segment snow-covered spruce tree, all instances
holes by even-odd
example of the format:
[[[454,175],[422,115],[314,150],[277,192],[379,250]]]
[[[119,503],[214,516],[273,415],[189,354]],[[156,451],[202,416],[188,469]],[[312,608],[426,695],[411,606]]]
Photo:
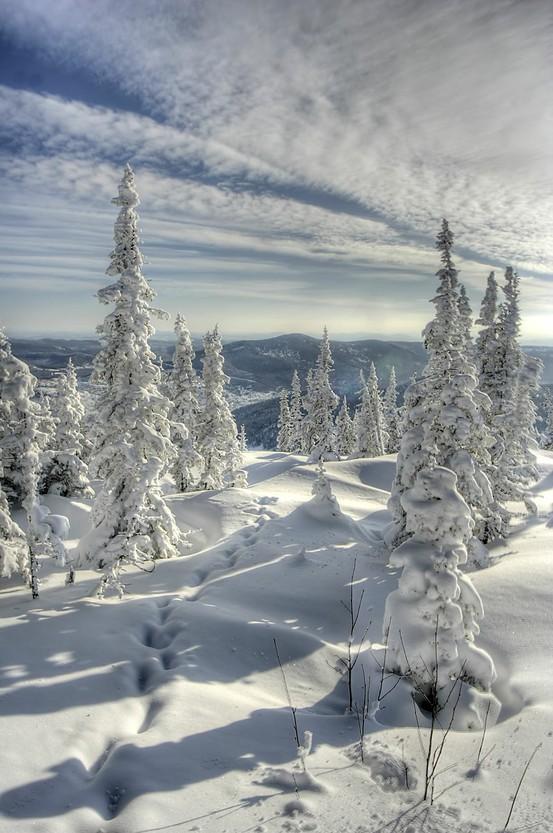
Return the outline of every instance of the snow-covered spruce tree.
[[[291,427],[290,410],[287,390],[282,390],[280,395],[279,406],[279,416],[277,425],[278,429],[277,442],[277,450],[288,453],[291,449]]]
[[[306,414],[304,421],[304,448],[312,461],[333,458],[334,411],[339,401],[330,384],[330,377],[333,367],[333,363],[327,329],[325,326],[316,365],[312,374],[308,378],[308,385],[306,397],[304,403]]]
[[[491,413],[493,412],[493,403],[495,392],[495,373],[497,338],[496,325],[498,298],[498,290],[495,272],[491,271],[488,277],[485,294],[481,304],[480,314],[475,323],[481,327],[476,340],[477,369],[479,374],[479,389],[489,396],[492,404]]]
[[[97,439],[92,469],[105,480],[92,509],[93,529],[82,538],[77,553],[76,566],[97,568],[103,572],[97,592],[101,596],[106,588],[112,587],[122,594],[121,569],[128,564],[143,567],[154,560],[178,555],[183,539],[159,488],[160,479],[173,461],[169,419],[170,401],[159,392],[161,370],[148,341],[154,332],[151,315],[166,316],[151,306],[155,293],[141,272],[143,260],[139,248],[137,207],[139,200],[131,167],[127,165],[114,203],[121,207],[115,226],[115,246],[107,273],[118,277],[115,282],[99,291],[99,302],[115,305],[98,330],[102,345],[94,363],[93,381],[103,387],[98,402],[98,418],[101,428]]]
[[[204,338],[203,376],[204,396],[204,405],[198,421],[197,449],[203,461],[203,469],[200,479],[200,487],[204,489],[219,489],[232,482],[234,469],[237,458],[237,448],[238,444],[236,423],[225,396],[225,387],[229,380],[224,371],[224,359],[222,355],[222,345],[217,326],[212,332],[208,332]]]
[[[238,437],[239,441],[239,445],[242,455],[244,455],[248,449],[246,429],[244,424],[241,424]]]
[[[240,434],[238,434],[234,442],[231,446],[229,454],[229,467],[227,477],[227,482],[230,487],[239,488],[247,488],[248,484],[247,472],[244,467],[245,463]]]
[[[470,510],[458,491],[456,475],[447,467],[424,468],[418,472],[413,486],[405,490],[401,498],[406,513],[408,538],[391,554],[390,564],[402,569],[398,588],[390,593],[386,601],[384,624],[384,632],[387,645],[386,670],[406,677],[413,683],[415,700],[428,711],[437,704],[443,707],[457,679],[484,692],[489,692],[496,675],[491,657],[474,644],[483,610],[479,595],[468,578],[462,574],[460,567],[468,559],[465,541],[471,537],[473,521]]]
[[[520,326],[521,322],[519,304],[520,291],[518,274],[509,266],[505,272],[505,284],[501,287],[504,294],[504,301],[499,305],[495,330],[495,346],[489,395],[492,401],[493,411],[495,415],[506,413],[516,400],[516,392],[519,373],[523,365],[523,353],[519,344]]]
[[[543,370],[543,363],[537,357],[523,355],[523,364],[519,372],[516,401],[514,412],[514,420],[519,429],[515,451],[514,467],[513,471],[514,477],[524,488],[538,480],[539,474],[536,464],[535,452],[538,447],[538,432],[536,427],[537,411],[535,400],[539,386],[540,377]],[[526,497],[527,508],[534,510]]]
[[[40,493],[50,492],[65,497],[82,496],[91,496],[93,492],[88,481],[88,468],[82,459],[83,439],[82,424],[84,409],[78,389],[77,376],[70,358],[66,371],[59,375],[55,400],[57,420],[55,431],[51,444],[51,450],[46,453],[40,477]]]
[[[442,268],[438,271],[439,287],[433,300],[436,310],[434,318],[426,327],[423,334],[428,360],[422,377],[407,390],[404,417],[404,431],[398,456],[397,469],[389,504],[394,522],[385,534],[388,546],[397,547],[407,537],[406,514],[401,499],[403,492],[414,485],[418,471],[434,465],[446,466],[457,474],[459,491],[474,513],[476,536],[486,541],[498,536],[502,528],[501,509],[492,491],[489,476],[492,467],[489,450],[493,442],[483,413],[490,407],[490,399],[477,388],[476,371],[466,348],[466,330],[459,316],[457,271],[451,257],[452,235],[445,219],[436,244],[441,256]],[[482,561],[485,555],[475,538],[471,545],[471,557]]]
[[[25,534],[18,525],[11,517],[7,499],[0,482],[0,577],[9,577],[13,574],[20,574],[27,583],[30,578],[30,555],[28,542]],[[2,474],[1,462],[0,464],[0,479]]]
[[[383,399],[384,422],[388,436],[386,451],[389,453],[395,453],[399,450],[400,436],[400,421],[399,410],[397,404],[397,385],[395,367],[392,367],[390,373],[386,390]]]
[[[505,273],[505,282],[503,288],[504,300],[499,307],[496,328],[496,339],[493,363],[493,376],[491,380],[491,391],[493,422],[496,433],[496,443],[493,449],[493,461],[495,465],[494,487],[500,499],[525,501],[528,509],[534,510],[523,490],[534,481],[537,475],[533,460],[532,450],[535,446],[535,410],[532,400],[532,396],[537,387],[541,364],[535,359],[528,361],[519,344],[520,324],[519,295],[519,276],[509,266]]]
[[[520,327],[519,296],[519,277],[510,267],[505,271],[504,301],[497,307],[497,286],[494,275],[490,275],[479,321],[483,328],[478,338],[481,383],[491,400],[489,420],[495,441],[491,449],[492,464],[490,477],[497,500],[501,502],[502,533],[507,534],[510,514],[503,505],[505,501],[523,501],[531,512],[536,507],[523,490],[532,482],[536,474],[532,454],[535,432],[535,413],[529,392],[535,388],[540,366],[531,362],[529,367],[518,342]],[[519,410],[519,400],[524,400],[525,404]]]
[[[290,406],[290,452],[300,454],[303,450],[303,421],[304,417],[302,396],[300,379],[296,369],[294,370],[291,383]]]
[[[336,417],[335,424],[335,440],[334,451],[340,457],[348,457],[353,453],[356,438],[353,421],[350,416],[346,397],[344,395],[341,407]]]
[[[168,385],[173,405],[171,413],[172,427],[172,439],[176,452],[176,458],[172,467],[172,475],[178,490],[184,492],[197,486],[203,467],[203,461],[196,448],[198,422],[200,411],[198,400],[198,380],[193,366],[194,352],[191,336],[183,316],[179,313],[176,317],[175,332],[177,337],[173,360],[173,369]]]
[[[359,457],[375,457],[383,455],[386,451],[388,440],[388,435],[385,429],[382,398],[378,386],[378,380],[374,363],[371,363],[368,381],[366,383],[362,374],[361,379],[363,385],[361,401],[358,411],[356,423],[356,435],[355,454]]]
[[[43,452],[50,450],[54,447],[54,439],[59,415],[53,416],[50,397],[40,392],[36,405],[38,405],[37,414],[37,440],[40,451]]]
[[[308,454],[311,443],[310,424],[308,416],[311,398],[314,392],[314,383],[315,373],[313,368],[309,368],[306,375],[305,392],[302,398],[302,413],[303,413],[301,425],[301,445],[302,453]]]
[[[311,513],[322,520],[326,519],[330,517],[336,518],[342,515],[341,510],[337,500],[332,491],[331,485],[328,479],[323,459],[319,458],[317,462],[317,476],[312,485],[312,498],[308,505]]]
[[[34,543],[33,520],[33,510],[38,501],[37,490],[40,462],[40,442],[44,437],[39,431],[39,406],[33,399],[37,381],[25,363],[13,356],[10,344],[4,332],[0,329],[0,457],[1,461],[0,486],[10,505],[24,509],[27,520],[28,561],[21,563],[21,573],[31,589],[33,598],[38,598],[39,590],[37,553]]]
[[[88,465],[90,462],[96,443],[95,439],[99,429],[97,424],[98,398],[97,391],[93,391],[89,389],[80,393],[82,402],[84,409],[84,413],[81,425],[82,431],[82,442],[81,459]]]
[[[472,311],[464,284],[459,283],[458,308],[459,316],[460,334],[465,357],[472,362],[475,362],[475,346],[472,338],[473,316]]]
[[[543,386],[543,406],[545,414],[544,425],[544,429],[542,435],[542,447],[550,450],[553,446],[553,395],[551,388]]]

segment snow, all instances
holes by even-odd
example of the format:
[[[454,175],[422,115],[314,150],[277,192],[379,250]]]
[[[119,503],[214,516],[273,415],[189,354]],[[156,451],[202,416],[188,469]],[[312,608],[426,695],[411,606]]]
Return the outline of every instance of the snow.
[[[420,803],[425,766],[408,688],[403,682],[375,708],[385,598],[397,585],[399,571],[388,568],[380,535],[391,519],[385,507],[394,474],[394,457],[325,463],[325,478],[340,510],[322,517],[312,512],[317,469],[300,456],[269,452],[245,453],[250,488],[175,495],[168,479],[164,485],[165,498],[183,532],[192,528],[190,555],[158,562],[152,575],[130,567],[123,575],[125,598],[94,599],[97,573],[78,571],[75,585],[64,585],[64,571],[53,560],[43,560],[40,598],[33,601],[18,577],[3,579],[0,588],[0,732],[3,756],[0,833],[144,833],[155,830],[242,833],[314,830],[329,833],[499,833],[524,765],[540,741],[519,796],[509,830],[553,831],[551,751],[553,744],[552,586],[551,528],[547,526],[553,503],[553,452],[539,455],[540,481],[532,491],[538,510],[537,516],[515,518],[513,535],[505,543],[491,545],[489,566],[470,575],[486,609],[477,644],[493,657],[498,677],[492,689],[503,706],[496,725],[488,725],[479,769],[475,771],[482,732],[451,732],[447,739],[433,808]],[[354,597],[364,591],[355,645],[365,636],[354,675],[355,700],[361,702],[361,668],[372,681],[362,763],[357,715],[347,713],[347,690],[338,659],[346,654],[350,627],[346,605],[355,562]],[[52,514],[69,518],[69,552],[89,529],[90,499],[43,498]],[[313,745],[303,768],[274,644],[276,639],[302,742]],[[420,715],[422,740],[429,723]]]

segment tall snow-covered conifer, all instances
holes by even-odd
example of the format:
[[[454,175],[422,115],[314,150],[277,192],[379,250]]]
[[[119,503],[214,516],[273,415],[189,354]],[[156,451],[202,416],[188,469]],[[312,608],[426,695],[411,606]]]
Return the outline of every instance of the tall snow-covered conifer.
[[[385,428],[382,398],[379,390],[375,364],[371,363],[368,381],[361,376],[363,386],[361,400],[356,417],[356,437],[355,452],[358,457],[375,457],[383,455],[386,451],[388,440],[388,435]]]
[[[325,327],[316,366],[312,374],[308,378],[307,394],[304,403],[306,414],[304,421],[304,444],[305,450],[310,456],[312,460],[327,459],[333,456],[334,437],[333,439],[334,426],[333,413],[339,401],[331,386],[330,377],[333,367],[333,362],[327,328]]]
[[[132,169],[127,165],[120,183],[118,196],[111,201],[120,207],[114,233],[115,244],[107,274],[118,277],[115,282],[99,291],[98,300],[114,307],[98,330],[102,345],[94,364],[93,381],[103,387],[98,403],[98,419],[101,429],[97,438],[93,464],[95,471],[105,479],[92,511],[93,529],[80,540],[76,565],[97,568],[103,572],[98,591],[101,596],[106,587],[112,586],[121,593],[120,571],[127,564],[141,566],[153,560],[177,555],[183,541],[173,516],[162,495],[159,484],[173,459],[169,417],[170,401],[160,393],[161,369],[148,341],[154,332],[151,316],[167,317],[151,306],[155,293],[142,273],[143,260],[139,246],[137,205],[139,201]]]
[[[397,385],[395,367],[392,367],[390,373],[388,382],[383,399],[384,422],[388,437],[386,449],[387,453],[396,453],[399,449],[400,436],[399,413],[397,402]]]
[[[54,416],[52,413],[50,397],[40,392],[37,403],[38,406],[37,411],[37,440],[40,451],[43,452],[50,450],[54,447],[54,438],[59,415]]]
[[[286,390],[282,390],[280,397],[279,404],[278,432],[277,441],[277,447],[279,451],[287,452],[291,452],[291,437],[292,431],[288,393]]]
[[[298,454],[303,451],[303,419],[304,417],[302,399],[301,384],[297,370],[294,370],[291,384],[290,407],[290,452]]]
[[[407,537],[406,514],[401,498],[405,490],[413,487],[419,470],[437,465],[452,469],[458,477],[457,487],[473,513],[476,535],[486,542],[500,534],[502,524],[500,508],[493,493],[489,476],[491,469],[490,448],[493,443],[484,415],[485,410],[490,407],[490,399],[477,388],[476,372],[467,345],[466,321],[460,321],[457,271],[451,256],[453,236],[445,219],[436,242],[441,258],[442,266],[438,272],[439,286],[433,301],[436,311],[434,318],[426,327],[423,333],[428,359],[422,378],[411,385],[407,392],[403,435],[398,456],[397,471],[389,503],[394,522],[386,534],[387,544],[397,547]],[[471,555],[481,561],[484,556],[475,538],[471,545]]]
[[[238,438],[239,440],[240,452],[244,455],[248,449],[247,437],[245,425],[243,423],[240,427]]]
[[[480,321],[484,326],[479,339],[485,349],[482,360],[481,375],[491,400],[491,420],[495,441],[492,451],[492,481],[496,497],[502,501],[523,501],[531,512],[535,506],[524,491],[537,477],[533,454],[536,437],[535,421],[536,413],[532,397],[537,387],[541,366],[539,361],[526,356],[519,345],[520,321],[519,298],[519,277],[510,266],[505,271],[504,298],[495,315],[497,292],[495,281],[487,290]],[[503,533],[508,529],[509,513],[503,508]]]
[[[195,356],[191,337],[184,318],[180,313],[176,315],[175,332],[177,337],[173,360],[173,369],[169,384],[173,405],[171,417],[173,423],[172,437],[176,452],[176,458],[172,467],[172,474],[178,490],[186,491],[197,486],[203,467],[202,458],[196,449],[198,420],[200,412],[198,400],[198,382],[193,362]]]
[[[480,314],[476,322],[481,328],[476,340],[476,348],[479,377],[479,389],[489,396],[492,404],[491,413],[494,409],[496,365],[497,357],[497,323],[498,289],[494,271],[488,276],[485,294],[481,304]]]
[[[339,457],[347,457],[352,454],[355,446],[355,436],[354,423],[350,416],[346,397],[344,395],[341,407],[336,417],[335,426],[335,443],[334,450]]]
[[[77,374],[70,358],[66,371],[58,376],[55,402],[57,421],[50,450],[46,455],[46,460],[42,467],[40,491],[58,494],[64,497],[81,496],[89,496],[93,494],[88,481],[88,468],[82,459],[83,442],[82,422],[84,415],[84,409],[78,389]]]
[[[30,556],[27,538],[17,523],[12,519],[7,499],[0,481],[0,577],[9,577],[13,574],[19,574],[28,582],[30,578]],[[0,480],[2,475],[2,469],[0,464]]]
[[[203,459],[203,469],[200,479],[200,487],[206,489],[218,489],[233,483],[234,479],[233,471],[241,471],[239,463],[237,428],[236,423],[225,396],[225,387],[229,380],[224,371],[224,359],[222,353],[222,344],[217,326],[212,332],[208,332],[204,338],[203,376],[204,398],[204,405],[198,422],[197,449]]]
[[[465,357],[472,362],[475,362],[475,347],[472,338],[473,316],[470,304],[464,284],[459,283],[458,307],[461,344],[461,348],[464,352]]]
[[[39,596],[38,565],[34,543],[34,509],[38,502],[37,489],[40,461],[40,441],[43,437],[39,430],[40,410],[33,398],[37,381],[25,363],[13,356],[10,344],[4,332],[0,329],[0,458],[1,462],[0,487],[10,504],[24,509],[27,520],[28,559],[25,559],[25,550],[18,549],[23,559],[20,563],[20,572],[28,583],[34,599]],[[12,530],[16,537],[18,530]]]

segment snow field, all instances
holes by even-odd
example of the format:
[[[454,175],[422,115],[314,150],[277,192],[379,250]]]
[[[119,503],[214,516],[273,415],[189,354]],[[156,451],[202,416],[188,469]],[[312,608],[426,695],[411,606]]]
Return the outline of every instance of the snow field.
[[[549,514],[553,500],[553,455],[540,455],[542,479],[534,491],[539,516],[521,520],[505,546],[493,546],[490,567],[470,575],[483,598],[486,615],[478,643],[492,654],[499,676],[494,690],[504,705],[498,723],[485,732],[482,767],[474,773],[481,732],[452,732],[447,740],[433,808],[420,804],[425,731],[419,736],[407,687],[400,683],[368,721],[361,764],[357,718],[347,713],[347,687],[338,669],[347,650],[349,585],[355,563],[354,598],[364,597],[354,645],[368,629],[354,677],[355,699],[362,700],[362,667],[377,691],[385,598],[397,584],[398,572],[388,569],[380,535],[389,518],[385,506],[394,473],[393,457],[326,463],[326,472],[340,509],[328,515],[310,492],[318,471],[301,457],[273,452],[247,452],[249,488],[166,496],[182,530],[192,529],[190,555],[157,563],[152,575],[130,569],[124,574],[125,598],[90,599],[98,576],[79,571],[76,585],[65,587],[63,571],[44,561],[40,599],[33,602],[17,579],[2,582],[0,712],[3,759],[0,831],[8,833],[144,833],[155,830],[273,833],[279,831],[434,833],[495,833],[502,829],[522,767],[538,743],[542,742],[522,787],[509,830],[553,831],[551,751],[553,739],[551,578]],[[47,496],[44,501],[55,514],[69,515],[73,548],[88,528],[89,501]],[[300,732],[311,731],[314,744],[303,771],[297,758],[293,724],[274,645],[276,639]]]

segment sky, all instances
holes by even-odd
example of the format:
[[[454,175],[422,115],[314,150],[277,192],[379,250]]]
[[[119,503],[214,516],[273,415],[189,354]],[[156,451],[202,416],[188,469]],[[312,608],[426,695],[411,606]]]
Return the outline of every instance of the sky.
[[[117,208],[110,203],[127,160],[136,173],[145,273],[158,295],[156,303],[170,313],[183,312],[196,335],[217,323],[227,339],[298,331],[317,336],[325,323],[334,338],[416,339],[429,317],[438,261],[433,242],[443,215],[447,217],[456,239],[455,256],[474,308],[478,309],[489,271],[513,265],[521,274],[524,341],[553,344],[553,4],[548,0],[163,0],[5,0],[0,5],[0,318],[10,334],[91,335],[107,311],[93,296],[104,284]],[[171,330],[171,319],[158,329]]]

